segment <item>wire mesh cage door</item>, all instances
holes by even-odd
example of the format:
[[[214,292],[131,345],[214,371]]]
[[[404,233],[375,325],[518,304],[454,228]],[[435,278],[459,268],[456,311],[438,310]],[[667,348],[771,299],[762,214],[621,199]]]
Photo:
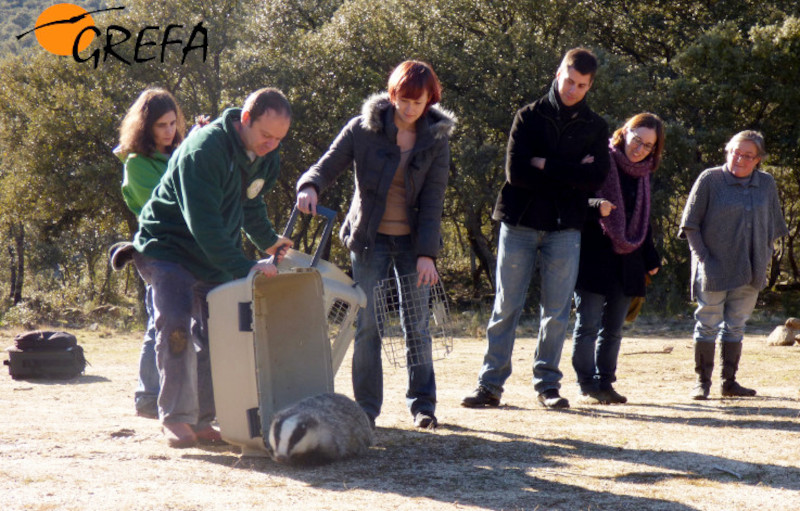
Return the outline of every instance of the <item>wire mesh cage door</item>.
[[[446,358],[453,350],[453,339],[449,307],[441,280],[434,285],[417,285],[418,274],[414,273],[396,277],[389,277],[378,282],[374,289],[374,310],[384,353],[389,363],[396,367],[413,367]]]

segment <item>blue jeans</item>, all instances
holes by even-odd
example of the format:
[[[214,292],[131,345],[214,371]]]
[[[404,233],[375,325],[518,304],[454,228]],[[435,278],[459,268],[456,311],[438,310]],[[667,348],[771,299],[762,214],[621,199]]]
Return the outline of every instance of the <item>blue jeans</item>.
[[[152,288],[154,325],[156,332],[155,352],[160,384],[158,399],[159,419],[165,423],[187,423],[201,429],[210,424],[215,416],[213,389],[211,376],[207,326],[208,309],[206,297],[214,285],[200,281],[178,264],[154,259],[137,253],[133,258],[141,276]]]
[[[153,306],[152,287],[146,283],[145,290],[145,308],[147,315],[147,322],[145,335],[140,355],[138,384],[135,393],[135,407],[137,411],[149,415],[157,415],[157,401],[160,388],[155,349],[156,337]]]
[[[352,374],[354,396],[364,411],[373,419],[380,414],[383,400],[383,383],[381,349],[381,340],[374,310],[375,306],[373,291],[378,282],[392,274],[396,277],[416,273],[417,256],[410,236],[392,236],[377,234],[373,250],[365,257],[352,251],[351,256],[354,279],[367,295],[367,306],[358,313],[353,355]],[[422,412],[435,413],[436,385],[431,353],[431,338],[428,327],[427,301],[425,297],[429,296],[429,289],[414,293],[418,300],[425,300],[425,306],[408,302],[408,294],[400,288],[400,307],[407,350],[418,350],[413,358],[425,360],[422,364],[408,367],[408,382],[406,394],[407,405],[413,415]],[[405,308],[406,302],[411,307],[424,312],[410,317]]]
[[[718,336],[722,342],[741,342],[743,338],[745,325],[756,305],[759,290],[749,285],[741,286],[730,290],[715,292],[701,290],[699,283],[696,295],[698,306],[694,315],[697,322],[694,329],[694,342],[715,342]]]
[[[621,286],[617,286],[609,293],[604,295],[581,290],[575,291],[576,321],[573,336],[572,364],[581,390],[585,392],[610,389],[616,378],[616,370],[622,335],[622,329],[631,299],[622,292]]]
[[[511,373],[511,356],[515,339],[515,331],[524,306],[527,292],[536,264],[537,256],[540,256],[541,291],[540,304],[540,325],[533,369],[533,385],[538,393],[559,388],[562,374],[558,367],[567,330],[572,295],[577,277],[580,252],[580,231],[573,229],[549,232],[501,224],[496,277],[496,294],[492,316],[487,328],[488,345],[479,377],[479,384],[496,396],[502,394],[504,383]]]

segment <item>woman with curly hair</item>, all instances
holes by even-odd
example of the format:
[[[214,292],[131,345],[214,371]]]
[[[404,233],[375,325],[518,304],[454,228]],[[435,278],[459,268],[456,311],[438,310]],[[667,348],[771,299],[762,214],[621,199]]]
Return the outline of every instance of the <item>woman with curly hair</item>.
[[[149,198],[166,170],[169,157],[185,136],[185,118],[173,95],[163,88],[148,88],[142,92],[127,112],[120,126],[120,144],[114,151],[124,163],[124,176],[122,186],[122,195],[129,209],[138,217],[143,206]],[[158,418],[157,402],[160,386],[155,353],[155,329],[152,311],[152,289],[146,284],[145,308],[149,317],[140,358],[139,380],[135,396],[136,415],[151,418]]]

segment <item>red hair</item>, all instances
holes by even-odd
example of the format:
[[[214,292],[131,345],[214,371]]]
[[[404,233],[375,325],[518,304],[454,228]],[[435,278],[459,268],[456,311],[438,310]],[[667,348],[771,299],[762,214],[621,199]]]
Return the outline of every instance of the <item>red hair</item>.
[[[432,105],[438,103],[441,98],[441,85],[437,76],[429,64],[419,61],[409,60],[401,63],[394,69],[389,78],[388,89],[390,100],[394,103],[401,97],[413,99],[419,98],[426,90],[428,94],[428,100],[425,111]]]

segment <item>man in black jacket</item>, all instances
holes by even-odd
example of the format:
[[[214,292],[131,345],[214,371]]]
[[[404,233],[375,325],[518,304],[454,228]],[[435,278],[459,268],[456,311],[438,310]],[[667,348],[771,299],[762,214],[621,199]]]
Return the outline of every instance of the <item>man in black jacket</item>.
[[[506,180],[498,197],[493,218],[502,222],[500,234],[496,275],[496,297],[492,316],[487,328],[488,345],[476,390],[462,400],[462,405],[468,407],[498,406],[505,382],[511,373],[511,359],[516,329],[538,256],[541,276],[540,326],[533,370],[533,383],[540,403],[547,408],[568,408],[570,403],[559,395],[561,373],[558,367],[565,338],[580,255],[580,230],[587,214],[588,200],[603,182],[609,169],[608,124],[588,107],[584,97],[592,85],[598,65],[595,56],[583,47],[569,50],[562,61],[548,94],[517,111],[510,131],[506,160]]]

